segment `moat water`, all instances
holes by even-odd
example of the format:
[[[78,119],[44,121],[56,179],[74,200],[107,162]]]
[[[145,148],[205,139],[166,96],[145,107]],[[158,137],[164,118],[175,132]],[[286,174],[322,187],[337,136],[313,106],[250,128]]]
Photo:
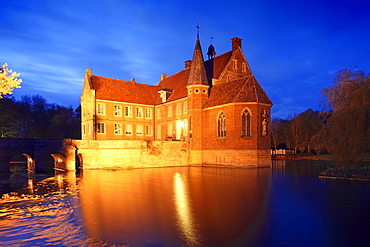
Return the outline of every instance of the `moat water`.
[[[322,180],[317,177],[320,171],[334,164],[329,162],[276,160],[272,168],[244,169],[188,167],[141,169],[117,171],[86,170],[76,178],[74,173],[56,175],[37,183],[38,178],[24,176],[24,188],[14,193],[6,193],[0,201],[0,246],[42,246],[46,245],[65,246],[317,246],[370,246],[370,182],[335,180]]]

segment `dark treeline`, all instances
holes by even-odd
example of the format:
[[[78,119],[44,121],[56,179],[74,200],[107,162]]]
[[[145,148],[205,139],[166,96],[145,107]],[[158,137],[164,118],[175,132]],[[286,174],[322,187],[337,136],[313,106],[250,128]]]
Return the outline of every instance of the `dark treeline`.
[[[41,95],[32,95],[34,96],[23,95],[19,101],[15,100],[14,97],[7,96],[1,99],[0,100],[0,137],[40,138],[69,138],[80,139],[81,135],[80,124],[81,124],[80,113],[80,107],[73,109],[73,107],[66,107],[55,104],[49,103]]]
[[[370,151],[370,75],[366,74],[362,71],[344,69],[337,72],[333,86],[325,88],[322,92],[324,110],[321,112],[315,112],[309,109],[302,113],[293,115],[287,119],[282,119],[274,118],[271,123],[272,131],[272,145],[273,149],[292,149],[296,152],[321,154],[322,153],[331,153],[336,155],[339,160],[352,160],[361,159],[369,155]]]

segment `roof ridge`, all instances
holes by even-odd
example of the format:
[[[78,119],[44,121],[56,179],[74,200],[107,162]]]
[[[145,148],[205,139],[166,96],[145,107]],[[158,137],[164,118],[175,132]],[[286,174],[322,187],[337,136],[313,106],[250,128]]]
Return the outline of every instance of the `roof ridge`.
[[[259,102],[259,99],[256,86],[256,80],[253,76],[252,80],[253,80],[255,94],[256,96],[256,102]]]
[[[248,75],[243,77],[242,77],[236,80],[233,81],[241,80],[245,78],[247,79],[243,85],[241,89],[234,98],[233,102],[235,102],[235,99],[237,99],[246,86],[246,84],[247,84],[249,80],[246,78],[251,76],[252,75]]]
[[[218,57],[220,57],[229,53],[232,53],[232,50],[229,51],[224,53],[217,56],[212,59],[214,59]]]
[[[230,51],[226,53],[223,54],[226,54],[230,52],[231,54],[231,55],[226,64],[222,70],[219,76],[220,77],[222,77],[224,73],[226,73],[228,65],[231,63],[232,59],[235,55],[236,54],[232,51]]]
[[[158,84],[163,81],[168,79],[169,78],[170,78],[178,74],[187,70],[189,69],[184,69],[182,70],[181,70],[171,75],[167,76],[162,80],[159,81]]]
[[[143,83],[126,80],[119,79],[106,77],[94,75],[91,75],[91,77],[95,77],[111,80],[125,82],[135,84],[133,85],[138,84],[146,86],[149,86],[158,87],[158,85],[154,85]]]
[[[163,79],[165,80],[169,78],[174,76],[175,75],[185,71],[189,69],[184,69],[182,70],[181,70],[171,75],[165,77],[167,78]],[[232,53],[232,51],[227,51],[229,52],[226,52],[215,57],[212,59],[218,58],[229,53]],[[203,62],[205,62],[205,63],[211,60],[207,60]],[[160,80],[159,82],[161,82]]]

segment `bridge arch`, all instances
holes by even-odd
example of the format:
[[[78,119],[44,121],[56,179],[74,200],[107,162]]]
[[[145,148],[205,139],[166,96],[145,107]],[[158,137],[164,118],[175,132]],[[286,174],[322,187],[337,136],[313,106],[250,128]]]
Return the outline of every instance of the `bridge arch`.
[[[59,170],[66,171],[67,170],[66,163],[66,158],[61,154],[51,154],[52,158],[53,156],[54,162],[54,168],[55,170]]]
[[[82,169],[83,167],[83,157],[81,153],[79,153],[75,156],[77,156],[77,161],[76,159],[77,167],[77,168]]]
[[[74,153],[75,149],[72,145],[72,140],[68,139],[45,139],[23,138],[0,138],[0,173],[10,173],[10,162],[13,157],[20,154],[26,157],[27,169],[32,172],[52,172],[55,164],[59,167],[64,163],[67,170],[75,170],[75,157]],[[55,157],[50,154],[57,154],[63,156],[64,158],[58,156],[57,160],[63,159],[63,162],[55,163]]]
[[[26,157],[27,161],[27,171],[34,173],[35,173],[35,159],[33,158],[29,155],[25,153],[22,153],[22,155]]]

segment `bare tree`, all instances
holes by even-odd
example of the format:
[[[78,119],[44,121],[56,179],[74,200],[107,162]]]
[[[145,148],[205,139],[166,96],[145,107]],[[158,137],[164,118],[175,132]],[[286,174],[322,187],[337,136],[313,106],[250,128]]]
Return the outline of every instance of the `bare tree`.
[[[304,119],[302,115],[300,114],[301,115],[294,114],[289,121],[290,123],[290,127],[289,129],[290,135],[292,142],[292,146],[295,152],[296,154],[298,150],[298,149],[303,146],[304,136],[305,136],[304,129]]]
[[[311,153],[312,149],[315,144],[315,140],[314,136],[318,134],[321,129],[323,125],[322,121],[319,115],[319,113],[315,112],[311,109],[309,109],[299,115],[302,118],[303,122],[303,130],[304,134],[302,140],[301,146],[302,146],[306,149],[307,153]]]
[[[333,114],[329,120],[330,145],[332,150],[341,160],[358,159],[363,155],[370,152],[370,79],[370,75],[364,73],[364,71],[343,69],[337,72],[333,86],[325,88],[322,93],[326,107],[333,109]]]

